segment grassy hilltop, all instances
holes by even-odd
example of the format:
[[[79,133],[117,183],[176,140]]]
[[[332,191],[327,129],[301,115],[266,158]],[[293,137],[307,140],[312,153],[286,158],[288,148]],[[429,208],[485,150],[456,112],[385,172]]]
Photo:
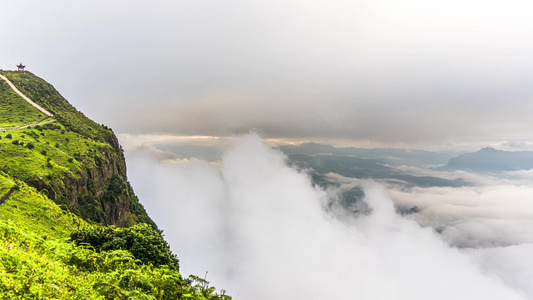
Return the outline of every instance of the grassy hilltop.
[[[81,217],[95,222],[123,226],[132,225],[138,222],[153,224],[134,194],[126,178],[126,168],[123,153],[112,130],[89,119],[69,104],[50,84],[28,72],[3,71],[0,73],[7,78],[23,93],[39,105],[53,114],[57,122],[21,130],[6,131],[0,134],[0,170],[36,188],[47,195],[59,205],[63,205]],[[12,91],[5,81],[0,80],[0,90],[8,92],[1,94],[0,124],[5,124],[9,127],[36,122],[44,116],[41,112]]]
[[[54,115],[56,121],[20,130],[0,131],[0,299],[231,299],[227,296],[216,294],[206,281],[194,276],[185,279],[180,275],[178,261],[154,223],[141,205],[126,177],[126,166],[122,149],[112,130],[89,119],[69,104],[50,84],[29,72],[0,71],[7,78],[27,97]],[[0,129],[35,123],[46,116],[16,94],[4,80],[0,80]]]

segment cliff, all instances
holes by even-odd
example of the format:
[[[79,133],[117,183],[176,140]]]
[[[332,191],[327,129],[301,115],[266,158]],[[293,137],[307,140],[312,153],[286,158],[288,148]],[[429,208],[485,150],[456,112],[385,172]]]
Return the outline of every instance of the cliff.
[[[30,72],[2,71],[0,73],[7,78],[25,95],[37,104],[54,115],[55,121],[45,120],[39,125],[21,130],[0,131],[0,171],[33,187],[65,209],[69,210],[87,220],[107,225],[128,226],[138,223],[147,223],[155,227],[135,195],[126,175],[126,165],[123,152],[113,131],[107,127],[94,122],[78,111],[50,84]],[[47,116],[27,103],[9,87],[5,81],[0,80],[0,127],[12,127],[33,123]]]
[[[148,216],[135,195],[126,177],[126,165],[122,149],[111,129],[93,122],[73,107],[49,84],[29,72],[0,71],[14,87],[0,77],[0,294],[2,299],[209,299],[231,300],[223,291],[219,294],[203,279],[193,275],[184,279],[179,272],[179,262],[160,231]]]

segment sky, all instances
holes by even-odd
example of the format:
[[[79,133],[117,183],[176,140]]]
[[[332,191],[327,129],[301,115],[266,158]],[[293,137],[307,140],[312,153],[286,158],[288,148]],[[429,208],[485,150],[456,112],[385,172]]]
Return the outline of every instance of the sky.
[[[462,147],[491,145],[510,150],[533,149],[533,120],[530,116],[533,106],[533,56],[533,21],[529,13],[533,7],[530,1],[441,1],[437,3],[419,0],[327,1],[315,0],[231,1],[61,1],[1,0],[0,23],[2,42],[0,69],[12,69],[21,61],[31,71],[53,84],[73,105],[97,122],[106,124],[120,134],[171,136],[233,136],[256,130],[265,138],[287,141],[321,141],[336,144],[368,147],[385,146],[416,148]]]
[[[461,172],[445,172],[402,165],[403,172],[447,178],[465,178],[474,185],[456,188],[388,186],[329,173],[339,187],[326,190],[313,185],[309,173],[286,166],[287,157],[270,146],[278,144],[313,141],[343,146],[412,148],[453,151],[474,151],[487,146],[508,150],[533,150],[533,55],[533,3],[529,1],[316,0],[224,1],[126,1],[0,0],[0,69],[13,69],[21,61],[29,70],[54,85],[67,100],[93,120],[113,128],[125,150],[130,181],[150,216],[154,219],[180,259],[181,273],[203,276],[238,299],[532,299],[533,209],[533,175],[530,169],[497,176]],[[362,186],[371,213],[354,219],[336,203],[343,188]],[[395,214],[395,207],[419,207],[413,215]]]

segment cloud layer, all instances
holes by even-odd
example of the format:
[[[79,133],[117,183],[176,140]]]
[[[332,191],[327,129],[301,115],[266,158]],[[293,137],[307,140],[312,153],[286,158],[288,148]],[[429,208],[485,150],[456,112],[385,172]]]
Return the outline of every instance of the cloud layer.
[[[354,298],[377,299],[525,299],[524,277],[511,272],[515,265],[506,263],[513,253],[519,253],[521,258],[526,259],[524,248],[491,254],[489,249],[485,252],[470,252],[449,247],[431,228],[423,228],[414,221],[397,215],[391,199],[384,188],[372,183],[365,183],[366,201],[373,210],[370,215],[354,218],[341,211],[326,212],[324,207],[330,195],[324,191],[314,188],[306,175],[286,166],[283,155],[267,146],[254,134],[238,140],[225,154],[220,167],[197,161],[178,165],[162,164],[149,155],[134,151],[127,153],[130,176],[136,190],[150,214],[161,227],[180,258],[182,272],[202,275],[209,270],[208,278],[219,287],[225,288],[235,297],[245,299],[339,299]],[[528,270],[521,265],[522,274]],[[516,257],[509,262],[516,262]]]
[[[496,140],[516,146],[529,145],[533,122],[530,116],[533,92],[530,82],[533,68],[533,22],[528,13],[533,6],[527,1],[514,1],[510,4],[496,1],[448,1],[433,5],[419,0],[329,1],[277,0],[268,2],[232,0],[222,4],[215,1],[94,1],[79,1],[76,5],[64,0],[43,2],[27,0],[6,2],[0,14],[0,25],[4,38],[14,47],[7,47],[0,59],[0,68],[11,68],[21,60],[33,71],[51,82],[80,110],[120,132],[218,136],[246,132],[257,127],[269,138],[346,139],[387,143],[435,143]],[[20,23],[20,15],[27,21]]]

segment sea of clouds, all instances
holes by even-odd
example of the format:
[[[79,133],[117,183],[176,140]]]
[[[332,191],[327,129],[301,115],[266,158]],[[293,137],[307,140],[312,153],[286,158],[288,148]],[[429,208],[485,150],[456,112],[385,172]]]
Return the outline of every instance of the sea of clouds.
[[[324,191],[313,185],[307,173],[286,166],[286,156],[265,144],[257,135],[251,134],[238,139],[224,154],[220,163],[210,163],[199,160],[181,160],[146,147],[126,147],[129,177],[139,197],[150,215],[164,232],[165,236],[180,259],[181,273],[203,276],[218,288],[223,288],[236,299],[528,299],[533,298],[533,288],[529,283],[533,274],[533,206],[533,188],[529,185],[488,185],[459,188],[406,188],[344,178],[344,184],[356,184],[364,187],[366,203],[371,207],[371,214],[355,217],[338,206],[327,205],[336,197],[335,190]],[[416,214],[400,215],[395,209],[400,206],[420,208]]]

